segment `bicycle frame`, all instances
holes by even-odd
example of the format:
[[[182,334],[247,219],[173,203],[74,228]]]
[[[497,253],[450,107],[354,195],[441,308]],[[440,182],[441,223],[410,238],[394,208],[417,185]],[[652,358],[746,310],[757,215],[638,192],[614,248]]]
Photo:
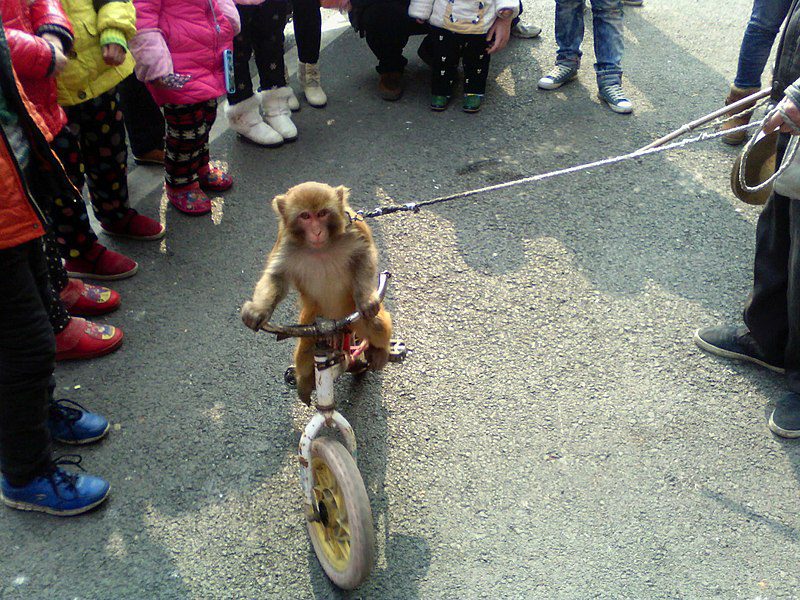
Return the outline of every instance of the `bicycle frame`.
[[[308,521],[320,521],[320,516],[314,492],[314,479],[311,461],[311,446],[313,441],[324,427],[338,429],[342,434],[346,447],[357,464],[357,444],[353,428],[344,416],[336,410],[334,395],[334,384],[338,377],[346,371],[352,362],[348,340],[341,344],[346,349],[339,349],[330,337],[317,340],[314,358],[316,388],[317,392],[315,407],[317,411],[306,426],[300,441],[298,451],[298,459],[300,463],[300,480],[304,495],[305,514]]]

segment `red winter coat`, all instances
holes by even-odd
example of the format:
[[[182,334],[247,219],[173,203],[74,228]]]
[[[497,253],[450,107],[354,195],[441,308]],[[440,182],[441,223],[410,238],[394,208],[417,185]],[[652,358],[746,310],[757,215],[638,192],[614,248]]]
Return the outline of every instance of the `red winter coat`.
[[[57,35],[63,40],[65,53],[70,50],[72,43],[73,29],[58,0],[0,0],[0,13],[5,30],[14,69],[28,97],[44,120],[52,135],[57,135],[66,124],[67,118],[57,101],[56,79],[51,75],[54,64],[54,56],[50,44],[36,34],[53,33]]]

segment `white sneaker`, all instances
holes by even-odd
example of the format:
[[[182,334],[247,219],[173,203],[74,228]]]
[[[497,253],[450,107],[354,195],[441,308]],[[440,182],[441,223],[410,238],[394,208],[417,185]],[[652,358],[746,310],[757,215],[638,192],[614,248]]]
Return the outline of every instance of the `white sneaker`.
[[[542,31],[542,27],[532,24],[527,24],[520,20],[511,28],[511,35],[521,39],[529,39],[539,37]]]
[[[302,63],[299,63],[298,79],[303,87],[306,99],[312,107],[321,108],[327,104],[327,97],[320,84],[320,73],[318,64]]]
[[[231,128],[244,138],[256,144],[267,147],[278,147],[284,143],[283,137],[263,121],[259,110],[260,98],[256,94],[243,101],[232,105],[226,103],[224,111]]]
[[[291,119],[291,111],[288,104],[289,99],[292,94],[291,88],[284,86],[284,87],[261,91],[261,103],[264,121],[282,136],[285,142],[291,142],[297,140],[297,129]]]

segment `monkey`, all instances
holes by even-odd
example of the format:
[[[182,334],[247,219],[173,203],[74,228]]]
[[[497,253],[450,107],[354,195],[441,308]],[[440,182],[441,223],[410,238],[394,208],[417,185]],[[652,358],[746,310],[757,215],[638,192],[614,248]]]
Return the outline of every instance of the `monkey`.
[[[363,219],[357,219],[348,202],[350,190],[344,186],[333,187],[324,183],[304,182],[273,198],[272,207],[278,218],[278,232],[276,241],[267,258],[263,273],[256,285],[252,299],[242,305],[241,316],[246,326],[256,331],[271,318],[274,310],[292,286],[299,292],[299,324],[312,324],[316,318],[341,319],[358,310],[363,317],[352,325],[355,336],[367,342],[366,357],[370,370],[381,370],[388,361],[392,322],[376,291],[378,252],[370,229]],[[298,395],[305,404],[310,404],[311,394],[315,387],[314,368],[314,338],[299,338],[294,357]]]

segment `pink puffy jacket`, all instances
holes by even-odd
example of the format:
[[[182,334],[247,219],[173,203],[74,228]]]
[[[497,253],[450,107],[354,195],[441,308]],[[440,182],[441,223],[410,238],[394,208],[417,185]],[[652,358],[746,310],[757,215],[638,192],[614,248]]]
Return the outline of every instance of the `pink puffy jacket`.
[[[157,104],[195,104],[226,94],[223,63],[223,50],[232,49],[233,37],[241,30],[238,12],[232,0],[134,0],[137,16],[137,34],[129,45],[136,62],[136,73],[138,78],[146,83]],[[149,83],[170,73],[192,76],[182,89],[166,89]]]

